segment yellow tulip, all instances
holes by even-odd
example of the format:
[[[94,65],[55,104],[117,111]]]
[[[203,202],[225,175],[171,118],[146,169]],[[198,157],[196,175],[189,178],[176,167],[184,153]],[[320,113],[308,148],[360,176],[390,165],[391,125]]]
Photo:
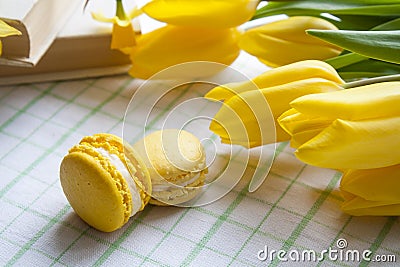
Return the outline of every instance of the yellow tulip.
[[[383,82],[340,91],[303,96],[291,102],[292,109],[282,114],[278,120],[283,129],[292,136],[291,143],[296,148],[295,155],[304,162],[316,166],[337,169],[365,169],[386,167],[400,163],[400,82]]]
[[[257,0],[174,0],[154,0],[142,7],[143,12],[155,19],[172,25],[217,28],[223,28],[236,27],[249,20],[254,14],[259,1]]]
[[[118,49],[124,52],[128,52],[130,48],[136,44],[136,35],[135,30],[132,24],[132,20],[143,12],[135,7],[129,14],[125,13],[121,0],[116,0],[117,5],[116,12],[116,16],[109,18],[106,17],[101,13],[92,12],[92,16],[95,20],[103,22],[113,23],[112,35],[111,44],[111,49]]]
[[[247,147],[253,147],[275,142],[285,141],[291,138],[276,122],[277,118],[284,112],[290,108],[289,103],[298,97],[305,95],[340,90],[342,81],[333,68],[325,63],[310,61],[293,64],[289,66],[285,66],[267,71],[249,82],[230,84],[219,86],[213,89],[204,96],[211,100],[225,100],[224,104],[217,113],[210,125],[210,129],[216,134],[220,136],[223,143],[238,144]],[[273,85],[265,88],[258,89],[259,85]],[[270,114],[262,114],[268,112]]]
[[[281,85],[297,81],[312,78],[320,78],[340,84],[344,84],[344,82],[332,66],[322,61],[316,60],[305,60],[281,66],[277,68],[271,69],[261,74],[250,80],[241,82],[231,83],[216,87],[207,94],[208,98],[216,100],[227,100],[236,95],[244,92],[261,88],[273,87],[274,86]]]
[[[342,192],[345,200],[341,207],[343,211],[352,215],[369,215],[392,216],[400,216],[400,165],[394,165],[389,167],[361,170],[349,170],[344,172],[340,185],[340,189]]]
[[[22,33],[18,30],[13,27],[12,27],[2,20],[0,20],[0,38],[1,38],[14,35],[21,35]],[[2,53],[2,43],[0,39],[0,57]]]
[[[321,18],[304,16],[295,16],[290,18],[273,22],[254,28],[250,29],[243,33],[239,41],[239,46],[248,53],[254,55],[262,62],[267,65],[274,67],[280,66],[303,60],[310,59],[324,60],[339,55],[343,49],[323,41],[306,33],[307,29],[333,30],[337,30],[336,26]]]
[[[137,45],[132,48],[130,55],[132,65],[129,71],[130,75],[137,78],[147,79],[158,72],[174,65],[187,62],[198,61],[208,61],[220,63],[227,65],[231,64],[239,54],[240,50],[237,44],[237,30],[233,28],[227,29],[209,29],[167,25],[158,29],[142,35],[137,38]]]

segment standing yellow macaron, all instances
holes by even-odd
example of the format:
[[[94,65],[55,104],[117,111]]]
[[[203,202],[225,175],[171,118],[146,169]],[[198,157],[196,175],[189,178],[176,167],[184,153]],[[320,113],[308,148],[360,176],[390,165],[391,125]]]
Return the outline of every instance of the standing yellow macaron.
[[[204,149],[199,139],[192,134],[184,130],[174,129],[164,129],[152,133],[146,136],[133,145],[133,147],[143,160],[150,174],[152,182],[152,197],[149,203],[163,206],[167,205],[182,205],[198,196],[202,189],[208,169],[206,165],[206,157]]]
[[[87,223],[91,226],[99,230],[106,232],[111,232],[123,226],[129,219],[133,215],[142,210],[149,201],[152,188],[151,182],[148,171],[141,160],[130,146],[124,143],[122,139],[114,135],[108,134],[94,134],[96,135],[84,137],[79,144],[71,148],[62,161],[60,167],[60,180],[65,196],[76,213]]]

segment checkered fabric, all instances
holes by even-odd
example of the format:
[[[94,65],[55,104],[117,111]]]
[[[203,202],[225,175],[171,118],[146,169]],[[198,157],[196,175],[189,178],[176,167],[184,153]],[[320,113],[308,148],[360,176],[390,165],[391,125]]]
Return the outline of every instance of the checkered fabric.
[[[312,250],[320,253],[328,248],[337,249],[337,240],[344,239],[347,243],[345,250],[371,251],[373,257],[379,255],[394,255],[400,262],[400,223],[398,217],[352,217],[340,212],[341,196],[337,189],[341,174],[333,170],[316,168],[302,163],[296,159],[288,143],[277,144],[276,156],[266,181],[255,193],[246,191],[255,167],[250,163],[239,183],[225,196],[209,204],[192,208],[147,206],[143,211],[132,217],[124,227],[112,233],[102,233],[88,226],[73,212],[62,191],[59,180],[59,164],[71,146],[77,143],[83,136],[106,131],[121,136],[125,110],[133,94],[140,83],[126,75],[112,77],[0,87],[0,266],[7,266],[282,266],[393,266],[397,264],[362,260],[337,260],[327,257],[322,261],[298,261],[265,256],[268,251],[300,251]],[[234,66],[252,77],[260,73],[266,68],[242,55]],[[148,128],[156,128],[168,110],[156,109],[148,124]],[[167,99],[172,104],[194,93],[189,88]],[[144,126],[129,122],[124,125],[131,133],[140,132]],[[193,106],[191,110],[195,112],[198,107]],[[129,136],[134,141],[138,136]]]

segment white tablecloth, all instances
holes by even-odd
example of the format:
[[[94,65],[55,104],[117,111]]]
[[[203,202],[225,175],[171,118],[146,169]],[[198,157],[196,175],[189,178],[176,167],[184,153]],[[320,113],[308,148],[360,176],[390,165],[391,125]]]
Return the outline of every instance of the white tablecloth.
[[[392,266],[396,264],[356,259],[357,253],[362,257],[362,251],[369,250],[371,260],[400,258],[400,225],[398,217],[352,217],[342,213],[339,207],[342,200],[337,188],[341,176],[337,172],[305,165],[294,157],[293,152],[287,143],[278,144],[276,156],[266,181],[255,193],[248,193],[247,188],[254,166],[248,166],[245,174],[237,185],[224,197],[207,205],[189,208],[147,206],[145,210],[136,215],[122,228],[112,233],[102,233],[88,226],[73,212],[62,191],[59,180],[59,164],[68,149],[86,135],[102,132],[122,135],[123,117],[128,104],[139,83],[127,75],[110,77],[0,87],[0,266],[7,266],[234,266],[356,266]],[[259,63],[240,57],[234,66],[252,77],[264,70]],[[319,256],[324,253],[324,260],[308,260],[306,256],[314,252]],[[129,133],[139,132],[142,125],[129,124]]]

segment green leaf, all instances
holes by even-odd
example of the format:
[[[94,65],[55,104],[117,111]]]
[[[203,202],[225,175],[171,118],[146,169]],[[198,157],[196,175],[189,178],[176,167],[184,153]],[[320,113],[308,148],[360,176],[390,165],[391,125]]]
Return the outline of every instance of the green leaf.
[[[355,53],[349,53],[347,54],[340,55],[336,57],[335,57],[325,60],[325,61],[336,69],[338,69],[355,63],[366,60],[369,58]]]
[[[382,76],[398,74],[400,73],[400,65],[395,64],[371,59],[352,64],[342,68],[338,68],[337,70],[340,76],[345,80],[351,80],[356,79]]]
[[[385,16],[376,16],[354,15],[335,15],[334,17],[326,16],[322,15],[318,16],[326,20],[327,20],[336,26],[337,28],[347,30],[369,30],[372,28],[382,24],[386,22],[391,21],[397,17]]]
[[[371,29],[372,30],[377,30],[381,31],[386,30],[399,30],[400,28],[400,18],[396,18],[398,19],[394,19],[387,22],[379,25]]]
[[[400,13],[400,5],[398,0],[387,0],[377,1],[379,0],[372,1],[364,0],[352,1],[338,0],[334,1],[306,0],[300,0],[296,1],[290,1],[270,2],[265,6],[257,10],[253,19],[274,15],[282,14],[286,14],[290,16],[299,15],[306,15],[315,16],[325,12],[335,15],[345,14],[350,15],[363,15],[386,16],[398,16]]]
[[[311,35],[355,53],[368,57],[394,63],[400,64],[400,30],[386,31],[359,31],[337,30],[307,30],[307,33]]]
[[[390,5],[380,5],[366,6],[350,8],[346,9],[334,10],[329,11],[331,14],[336,15],[344,14],[351,15],[364,15],[385,16],[397,16],[400,12],[400,4],[394,4]]]

